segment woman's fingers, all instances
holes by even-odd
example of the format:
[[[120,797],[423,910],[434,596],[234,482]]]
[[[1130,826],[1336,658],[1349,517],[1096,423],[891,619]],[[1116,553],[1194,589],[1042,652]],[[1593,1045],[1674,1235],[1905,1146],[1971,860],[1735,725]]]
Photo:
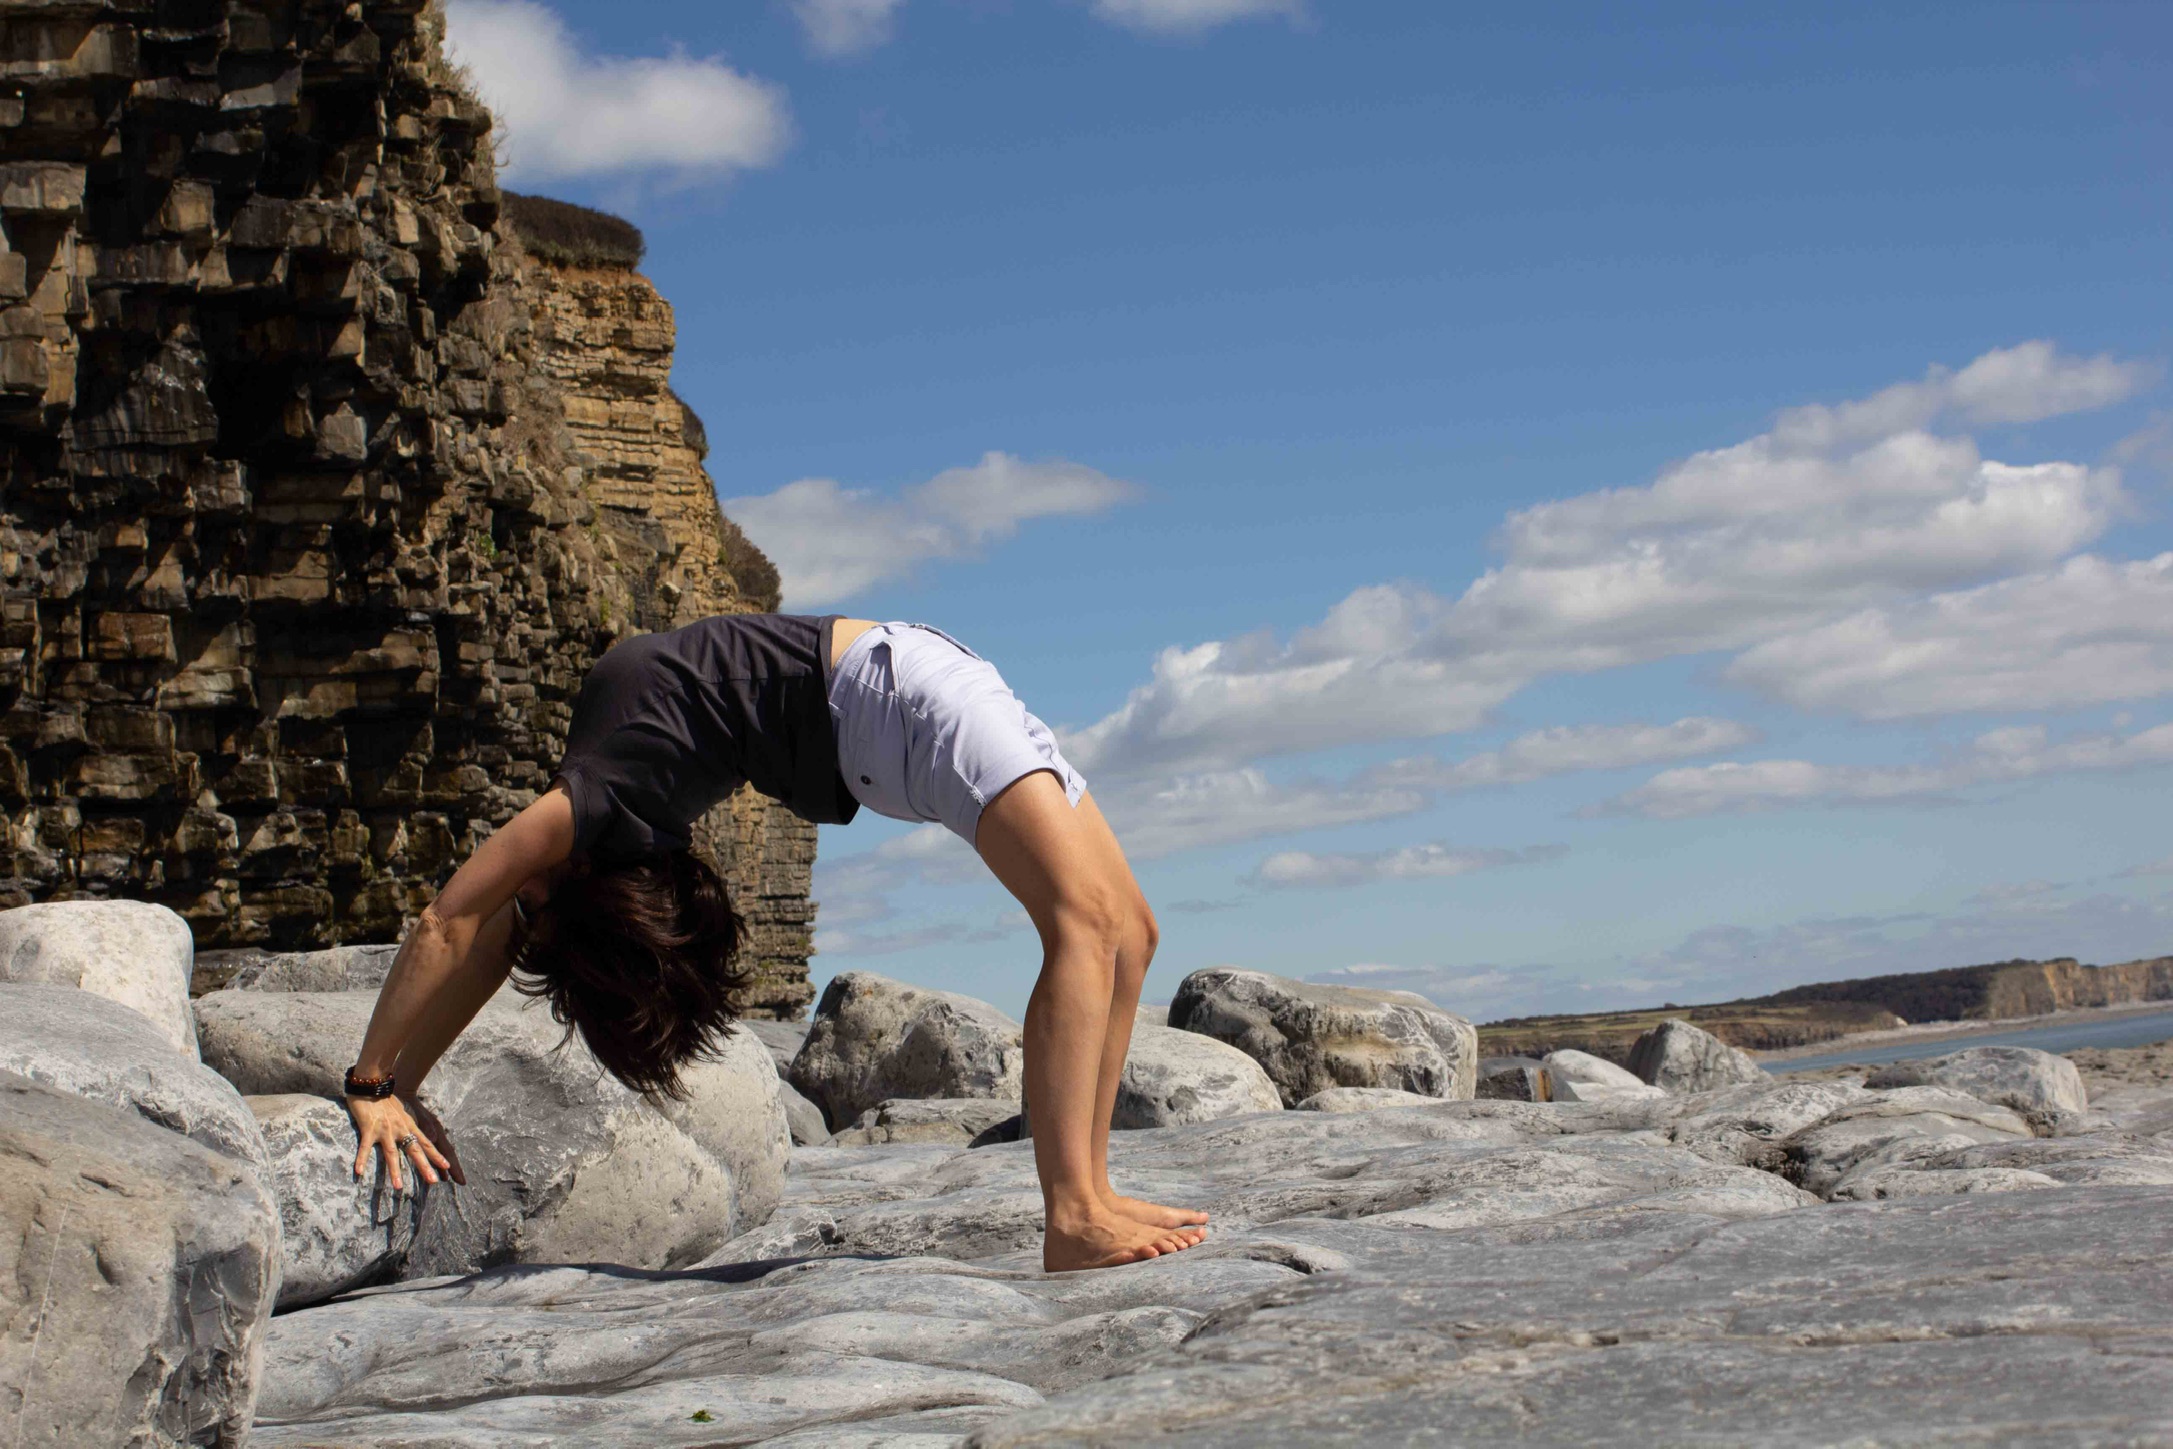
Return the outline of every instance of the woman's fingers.
[[[392,1138],[395,1134],[385,1130],[378,1143],[385,1164],[388,1184],[395,1193],[405,1190],[400,1169],[402,1155]]]

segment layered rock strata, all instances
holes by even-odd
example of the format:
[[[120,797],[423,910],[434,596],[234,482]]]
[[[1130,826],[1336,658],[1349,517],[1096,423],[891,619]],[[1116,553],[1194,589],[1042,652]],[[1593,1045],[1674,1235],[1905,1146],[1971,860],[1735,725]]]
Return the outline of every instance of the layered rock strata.
[[[491,120],[440,59],[437,12],[420,0],[54,1],[0,10],[0,904],[97,895],[149,898],[180,910],[204,947],[392,940],[468,850],[548,783],[584,670],[614,639],[709,612],[775,606],[775,570],[717,513],[699,423],[667,387],[673,335],[669,306],[627,264],[529,255],[492,176]],[[752,1009],[790,1016],[806,1003],[813,829],[745,795],[704,823],[700,839],[734,878],[765,977]]]

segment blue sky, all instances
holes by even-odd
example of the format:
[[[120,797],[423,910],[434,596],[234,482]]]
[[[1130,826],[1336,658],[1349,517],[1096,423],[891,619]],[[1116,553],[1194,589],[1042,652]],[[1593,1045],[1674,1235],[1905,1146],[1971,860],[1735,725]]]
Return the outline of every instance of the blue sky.
[[[719,493],[785,571],[788,607],[937,622],[985,654],[1065,740],[1125,840],[1165,930],[1150,995],[1208,963],[1419,990],[1474,1017],[1730,997],[1814,979],[2052,953],[2103,961],[2173,951],[2173,848],[2160,802],[2173,774],[2173,392],[2167,385],[2173,105],[2162,82],[2173,13],[2157,5],[1503,7],[1322,0],[453,0],[452,38],[501,116],[508,185],[605,206],[637,219],[680,328],[675,384],[707,420]],[[953,840],[867,816],[823,835],[816,976],[864,968],[1022,1008],[1039,954],[1015,907]]]

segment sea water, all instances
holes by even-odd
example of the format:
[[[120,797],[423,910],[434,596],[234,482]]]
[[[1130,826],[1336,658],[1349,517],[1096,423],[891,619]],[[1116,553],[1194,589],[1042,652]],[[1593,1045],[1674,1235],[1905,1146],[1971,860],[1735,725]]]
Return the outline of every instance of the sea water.
[[[1817,1055],[1761,1063],[1773,1075],[1851,1064],[1873,1064],[1942,1056],[1974,1046],[2021,1046],[2057,1053],[2083,1048],[2131,1048],[2173,1039],[2173,1009],[2128,1012],[2005,1031],[1986,1031],[1934,1041],[1891,1040]]]

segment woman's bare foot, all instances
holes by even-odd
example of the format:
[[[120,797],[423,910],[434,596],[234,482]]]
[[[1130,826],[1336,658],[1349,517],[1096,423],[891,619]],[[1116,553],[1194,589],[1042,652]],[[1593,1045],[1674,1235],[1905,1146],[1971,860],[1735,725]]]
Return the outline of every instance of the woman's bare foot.
[[[1180,1251],[1194,1245],[1199,1240],[1188,1231],[1152,1227],[1105,1210],[1074,1220],[1049,1219],[1045,1224],[1044,1269],[1050,1272],[1072,1271],[1130,1263]]]
[[[1113,1190],[1105,1189],[1101,1196],[1102,1204],[1114,1213],[1152,1227],[1167,1228],[1205,1227],[1210,1217],[1205,1211],[1167,1206],[1116,1194]]]

